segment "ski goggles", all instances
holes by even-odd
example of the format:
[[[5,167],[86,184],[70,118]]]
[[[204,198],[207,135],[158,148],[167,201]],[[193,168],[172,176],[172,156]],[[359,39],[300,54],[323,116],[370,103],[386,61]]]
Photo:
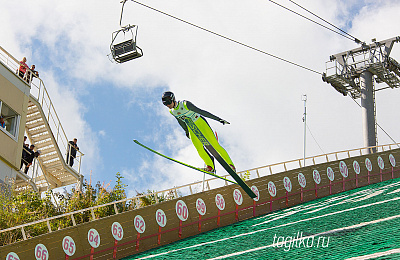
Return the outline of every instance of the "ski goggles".
[[[173,101],[172,99],[168,99],[166,100],[162,100],[163,104],[166,106],[170,105]]]

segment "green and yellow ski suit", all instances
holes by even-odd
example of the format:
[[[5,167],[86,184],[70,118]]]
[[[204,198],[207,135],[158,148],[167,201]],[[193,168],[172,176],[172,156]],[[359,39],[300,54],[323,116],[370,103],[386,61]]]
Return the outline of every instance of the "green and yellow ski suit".
[[[203,144],[207,142],[213,146],[214,148],[229,165],[234,165],[231,159],[225,149],[219,144],[213,131],[206,120],[205,117],[218,121],[222,123],[224,120],[212,114],[197,107],[189,101],[184,100],[182,101],[177,101],[175,108],[171,109],[170,108],[170,112],[177,120],[186,133],[186,137],[190,138],[198,153],[203,160],[207,166],[211,166],[215,170],[214,163],[214,159],[210,153],[206,150]],[[184,119],[188,120],[190,118],[189,122],[193,122],[195,126],[188,126]],[[196,129],[200,130],[201,134],[197,133],[197,135],[193,132],[192,128]],[[199,140],[202,139],[201,133],[205,138],[207,140]]]

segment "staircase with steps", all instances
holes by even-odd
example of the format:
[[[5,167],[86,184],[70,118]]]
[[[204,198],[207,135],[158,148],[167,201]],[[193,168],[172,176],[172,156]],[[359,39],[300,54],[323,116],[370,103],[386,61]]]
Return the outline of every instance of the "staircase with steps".
[[[82,154],[78,152],[78,156],[75,164],[77,169],[70,167],[66,162],[68,147],[68,140],[64,135],[61,125],[56,114],[49,112],[46,114],[38,100],[31,94],[28,106],[28,110],[26,120],[25,131],[30,143],[35,145],[35,149],[41,151],[41,155],[36,159],[40,167],[41,173],[35,171],[31,174],[31,182],[35,185],[29,185],[40,192],[43,191],[76,183],[80,184],[82,180],[82,176],[79,174],[80,166],[80,161]],[[16,184],[20,187],[26,185],[26,180],[20,179]],[[57,127],[51,127],[51,122],[53,121]],[[49,111],[52,107],[51,104]]]
[[[39,78],[35,78],[29,80],[30,91],[25,128],[25,133],[29,140],[29,144],[35,144],[35,151],[40,150],[41,154],[34,162],[30,168],[27,175],[21,171],[17,172],[15,183],[17,190],[30,189],[40,192],[55,188],[77,183],[79,190],[84,176],[80,174],[81,161],[83,154],[79,149],[72,168],[65,162],[69,151],[68,147],[69,145],[68,140],[43,81]],[[18,71],[19,63],[16,59],[0,46],[0,60],[12,71]]]

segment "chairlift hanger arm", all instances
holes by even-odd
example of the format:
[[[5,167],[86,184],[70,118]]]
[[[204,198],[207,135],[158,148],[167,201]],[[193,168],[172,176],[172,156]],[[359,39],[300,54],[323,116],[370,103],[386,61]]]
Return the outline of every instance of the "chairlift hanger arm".
[[[122,3],[122,6],[120,18],[120,25],[122,28],[122,19],[124,6],[127,0],[124,0],[119,3]]]
[[[124,5],[129,0],[123,0],[119,3],[123,3],[122,4],[120,19],[120,29],[112,33],[112,41],[110,45],[111,55],[114,61],[118,63],[123,63],[130,60],[138,58],[143,56],[142,49],[136,45],[136,41],[138,26],[129,24],[125,26],[122,26],[122,21]],[[121,42],[116,41],[117,37],[122,31],[124,35],[124,40]],[[127,40],[125,40],[125,33],[129,31],[133,35]],[[135,26],[136,28],[135,32],[134,30]]]

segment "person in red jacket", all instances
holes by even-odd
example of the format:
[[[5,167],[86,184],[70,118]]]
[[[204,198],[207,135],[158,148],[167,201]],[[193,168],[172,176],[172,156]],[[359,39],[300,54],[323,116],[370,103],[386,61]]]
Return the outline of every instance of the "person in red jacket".
[[[18,72],[19,70],[19,75],[21,78],[25,78],[24,77],[26,71],[29,67],[26,63],[27,60],[25,56],[20,62],[20,66]]]

